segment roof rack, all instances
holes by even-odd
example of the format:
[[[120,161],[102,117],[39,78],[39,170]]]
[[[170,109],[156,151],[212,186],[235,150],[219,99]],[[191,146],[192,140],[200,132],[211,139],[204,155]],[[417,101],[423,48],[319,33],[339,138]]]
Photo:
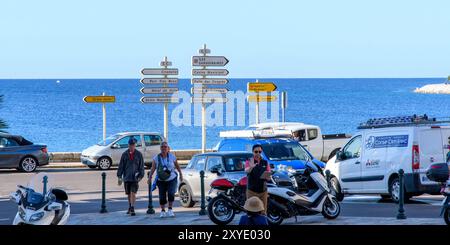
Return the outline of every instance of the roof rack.
[[[413,114],[415,115],[409,116],[388,117],[384,118],[373,118],[364,123],[362,123],[356,128],[359,129],[382,128],[389,127],[412,126],[415,125],[432,124],[445,123],[450,123],[450,120],[445,120],[439,121],[435,118],[431,118],[427,116],[427,114],[417,116],[419,115]]]

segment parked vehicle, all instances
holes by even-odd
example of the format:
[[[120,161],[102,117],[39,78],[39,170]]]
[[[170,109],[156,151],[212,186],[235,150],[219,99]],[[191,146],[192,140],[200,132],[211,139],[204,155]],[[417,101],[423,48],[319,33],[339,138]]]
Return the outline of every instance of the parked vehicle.
[[[103,141],[82,151],[81,156],[81,162],[91,168],[98,168],[102,170],[106,170],[115,165],[118,165],[120,161],[122,153],[128,148],[128,140],[132,137],[137,140],[136,149],[140,151],[143,155],[145,164],[149,166],[154,156],[160,152],[160,143],[165,140],[163,136],[155,132],[123,132],[110,136]]]
[[[42,186],[43,177],[47,175],[40,173],[33,177],[33,178],[27,186],[18,185],[17,192],[11,193],[10,197],[18,206],[18,211],[13,222],[13,225],[62,225],[66,224],[70,215],[70,204],[67,202],[68,198],[67,194],[63,189],[51,188],[49,179],[48,178],[47,190],[42,189],[42,193],[38,191],[39,187],[37,186]]]
[[[272,168],[289,169],[304,169],[307,161],[312,161],[321,167],[325,167],[325,163],[313,157],[299,142],[286,137],[286,134],[290,136],[290,132],[286,131],[262,130],[241,130],[239,131],[231,131],[221,132],[221,137],[224,137],[217,145],[214,150],[221,152],[232,151],[241,151],[252,152],[252,146],[256,144],[262,145],[263,152],[262,157],[270,164]]]
[[[446,162],[446,156],[449,146],[447,140],[450,136],[450,127],[441,125],[446,121],[438,121],[425,115],[421,116],[414,116],[371,119],[359,126],[360,131],[356,133],[337,155],[328,161],[326,168],[332,175],[332,183],[334,187],[342,196],[346,193],[355,194],[363,193],[372,194],[379,194],[384,198],[390,198],[397,203],[399,196],[400,186],[398,171],[403,168],[405,175],[405,200],[411,197],[425,193],[440,194],[440,186],[426,177],[425,170],[433,163],[439,163]]]
[[[0,168],[15,168],[21,171],[26,172],[31,172],[35,171],[38,166],[43,166],[49,164],[49,156],[47,150],[47,146],[40,144],[34,144],[21,136],[2,133],[0,133]]]
[[[201,192],[200,183],[200,170],[205,172],[204,184],[205,188],[205,193],[208,193],[212,182],[218,177],[233,180],[238,180],[247,175],[244,171],[245,165],[245,161],[252,157],[252,154],[247,152],[213,152],[211,153],[207,153],[194,155],[189,163],[183,171],[183,179],[179,185],[179,193],[181,205],[184,207],[193,207],[196,202],[200,201]]]
[[[316,158],[323,161],[327,161],[332,158],[341,147],[348,141],[351,136],[343,133],[339,134],[322,134],[319,126],[306,124],[298,122],[272,122],[268,123],[263,123],[252,125],[246,129],[257,130],[266,130],[270,129],[275,130],[285,130],[289,132],[291,138],[295,133],[298,137],[299,142]]]
[[[340,211],[340,206],[337,200],[330,192],[329,184],[323,175],[319,170],[320,168],[309,161],[303,174],[308,177],[309,185],[311,189],[306,193],[300,193],[293,191],[292,186],[279,186],[273,177],[272,183],[268,185],[268,191],[269,195],[267,215],[269,224],[274,225],[280,225],[284,219],[300,215],[314,215],[320,213],[326,218],[333,219],[339,215]],[[235,214],[246,211],[242,208],[245,202],[245,193],[247,182],[247,177],[243,177],[240,181],[234,181],[224,178],[217,179],[211,183],[211,191],[215,191],[215,197],[211,198],[208,203],[208,215],[213,222],[220,225],[224,225],[230,223],[234,218]]]
[[[450,182],[449,178],[450,166],[450,162],[442,163],[432,164],[427,171],[426,174],[429,179],[436,182],[440,183],[441,187],[441,194],[445,197],[442,203],[442,207],[440,215],[443,216],[444,220],[448,226],[450,223]]]

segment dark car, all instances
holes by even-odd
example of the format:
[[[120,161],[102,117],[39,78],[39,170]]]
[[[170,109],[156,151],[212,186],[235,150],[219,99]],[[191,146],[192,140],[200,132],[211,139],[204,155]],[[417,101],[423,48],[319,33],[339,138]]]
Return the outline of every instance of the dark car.
[[[204,183],[205,189],[205,195],[207,195],[210,189],[210,183],[218,177],[232,179],[237,181],[246,175],[244,170],[245,168],[245,161],[252,157],[252,153],[244,152],[212,152],[210,153],[198,154],[193,157],[185,169],[183,169],[183,180],[179,186],[179,191],[180,201],[183,207],[193,207],[196,202],[200,201],[201,190],[200,187],[200,172],[202,169],[205,173]]]
[[[47,146],[45,145],[34,144],[21,136],[2,133],[0,133],[0,168],[15,168],[21,171],[27,172],[31,172],[35,171],[38,166],[48,165],[49,161],[49,156],[47,150]]]

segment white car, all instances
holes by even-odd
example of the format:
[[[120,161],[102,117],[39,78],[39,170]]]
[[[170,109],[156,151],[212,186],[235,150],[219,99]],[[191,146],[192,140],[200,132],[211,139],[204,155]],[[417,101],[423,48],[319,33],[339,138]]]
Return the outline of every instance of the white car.
[[[98,143],[82,151],[81,156],[81,162],[91,168],[97,168],[104,170],[108,169],[114,165],[118,165],[120,161],[123,152],[128,149],[128,142],[131,137],[135,138],[137,140],[136,149],[143,154],[145,164],[149,165],[154,156],[160,152],[160,143],[166,139],[158,133],[154,132],[124,132],[113,135]]]
[[[400,187],[398,173],[400,169],[404,169],[405,200],[413,196],[420,195],[425,193],[434,194],[439,194],[440,187],[438,183],[429,180],[425,174],[425,170],[433,163],[446,162],[449,151],[450,127],[442,125],[443,121],[439,122],[426,116],[419,116],[415,116],[372,119],[359,126],[360,131],[354,135],[346,145],[331,159],[327,162],[325,170],[331,170],[332,178],[332,184],[337,193],[338,199],[342,199],[345,194],[379,194],[384,198],[390,198],[396,202],[398,201]]]
[[[299,141],[315,158],[323,161],[327,161],[334,156],[339,149],[348,141],[351,136],[346,134],[337,134],[323,135],[319,126],[306,124],[298,122],[270,122],[268,123],[262,123],[249,126],[248,129],[261,130],[265,130],[269,129],[277,131],[286,130],[291,134],[298,133]]]

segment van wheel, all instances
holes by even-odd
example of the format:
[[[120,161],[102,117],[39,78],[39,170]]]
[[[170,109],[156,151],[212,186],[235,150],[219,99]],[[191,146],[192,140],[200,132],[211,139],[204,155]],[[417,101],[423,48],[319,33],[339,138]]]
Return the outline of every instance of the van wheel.
[[[98,161],[98,162],[97,166],[98,164],[99,169],[103,170],[107,170],[111,167],[112,163],[111,159],[107,157],[101,157]]]
[[[400,192],[400,184],[399,179],[400,178],[396,177],[392,179],[389,185],[389,191],[390,197],[393,202],[397,203],[399,202]],[[407,202],[411,197],[411,195],[407,193],[406,194],[406,190],[404,190],[404,202]]]

